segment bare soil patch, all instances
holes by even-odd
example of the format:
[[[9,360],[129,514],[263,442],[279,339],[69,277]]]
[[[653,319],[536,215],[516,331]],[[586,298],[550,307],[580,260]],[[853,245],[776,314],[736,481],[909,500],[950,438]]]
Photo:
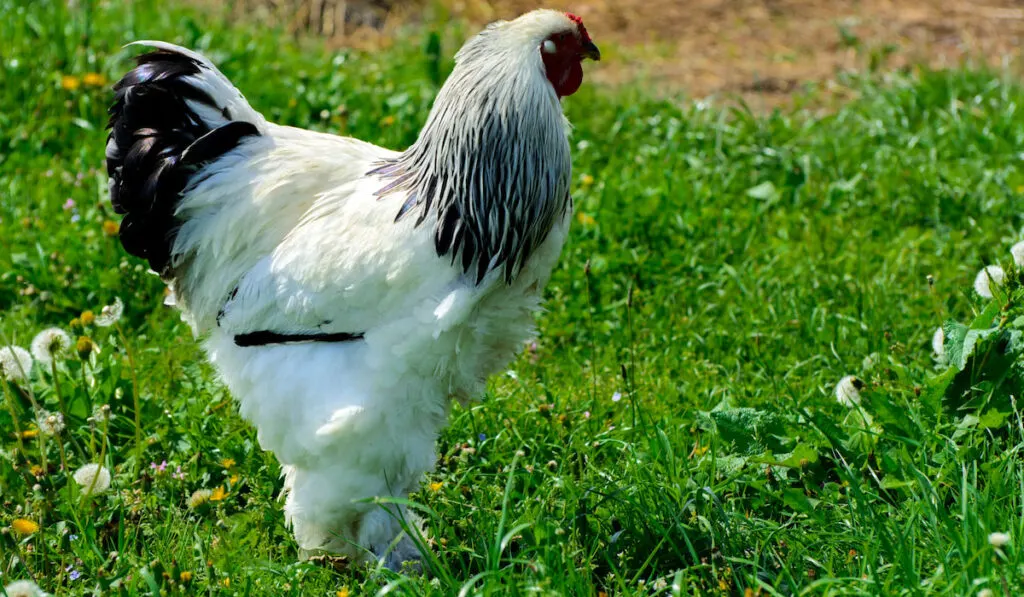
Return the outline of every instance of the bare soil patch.
[[[541,6],[567,10],[582,16],[596,42],[606,50],[606,61],[590,69],[594,79],[610,84],[639,81],[699,98],[711,95],[744,97],[754,105],[776,105],[808,83],[832,81],[840,71],[869,68],[892,69],[918,63],[940,68],[968,61],[993,65],[1016,64],[1024,32],[1024,0],[439,0],[453,15],[478,23],[510,17]],[[420,18],[425,10],[438,7],[435,0],[302,0],[288,5],[290,18],[295,25],[330,35],[342,43],[366,42],[367,26],[387,32],[389,24]],[[282,3],[278,0],[247,0],[251,3]]]

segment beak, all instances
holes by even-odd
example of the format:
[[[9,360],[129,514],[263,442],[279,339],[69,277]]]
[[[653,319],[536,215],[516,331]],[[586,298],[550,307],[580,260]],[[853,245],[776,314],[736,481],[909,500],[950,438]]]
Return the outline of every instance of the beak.
[[[582,45],[580,53],[581,57],[591,59],[595,61],[600,61],[601,55],[597,46],[591,41],[585,41]]]

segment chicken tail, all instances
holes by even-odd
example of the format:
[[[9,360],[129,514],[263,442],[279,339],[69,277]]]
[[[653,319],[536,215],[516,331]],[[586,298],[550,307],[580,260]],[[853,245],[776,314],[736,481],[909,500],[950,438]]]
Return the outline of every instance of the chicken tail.
[[[130,253],[148,260],[151,268],[166,278],[172,274],[171,254],[181,222],[176,214],[183,192],[201,178],[203,168],[235,149],[248,138],[265,133],[266,123],[224,75],[204,57],[187,49],[161,42],[137,42],[158,49],[137,57],[137,65],[114,86],[115,100],[109,111],[111,115],[106,155],[111,201],[115,212],[124,214],[119,234],[122,245]]]

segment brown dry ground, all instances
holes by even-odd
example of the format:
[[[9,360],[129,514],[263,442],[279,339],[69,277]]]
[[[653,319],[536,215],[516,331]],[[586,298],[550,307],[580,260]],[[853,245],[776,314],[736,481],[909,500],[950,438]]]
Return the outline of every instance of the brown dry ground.
[[[969,61],[998,67],[1009,65],[1018,73],[1021,40],[1024,36],[1024,0],[392,0],[302,0],[286,5],[292,20],[307,19],[310,11],[329,16],[325,20],[373,22],[374,28],[328,27],[336,43],[373,44],[373,38],[395,30],[395,25],[412,20],[431,20],[427,12],[443,7],[456,17],[480,24],[543,6],[575,12],[583,18],[593,38],[605,50],[605,61],[587,69],[592,80],[616,84],[641,81],[650,86],[695,97],[742,97],[755,107],[783,104],[792,93],[810,83],[826,89],[839,72],[875,67],[885,70],[920,64],[942,67]],[[241,0],[252,2],[267,2],[284,7],[282,0]],[[292,7],[307,6],[300,19]],[[329,17],[336,8],[337,18]]]
[[[1024,32],[1024,0],[902,0],[546,0],[510,0],[489,3],[471,0],[451,2],[456,12],[474,20],[485,21],[497,17],[508,17],[541,5],[573,11],[581,15],[595,41],[607,40],[620,49],[594,73],[599,81],[628,82],[640,76],[654,85],[677,89],[697,98],[712,95],[756,97],[755,104],[776,104],[808,82],[830,82],[841,71],[869,68],[873,62],[886,70],[920,63],[940,68],[969,60],[997,66],[1017,64]]]

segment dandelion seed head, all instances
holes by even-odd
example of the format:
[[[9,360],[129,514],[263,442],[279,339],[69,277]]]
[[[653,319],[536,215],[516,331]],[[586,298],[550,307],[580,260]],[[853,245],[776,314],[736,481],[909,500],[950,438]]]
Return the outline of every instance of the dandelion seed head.
[[[92,418],[97,422],[107,422],[113,418],[109,404],[105,404],[95,408],[93,412]]]
[[[988,535],[988,543],[994,547],[1003,547],[1010,543],[1011,538],[1009,534],[1001,532],[994,532]]]
[[[864,386],[863,382],[854,376],[849,375],[842,378],[836,386],[835,393],[837,401],[842,405],[848,408],[853,408],[861,403],[860,391]]]
[[[37,584],[30,580],[18,580],[6,585],[4,589],[8,597],[42,597],[44,594]]]
[[[935,355],[941,358],[945,355],[944,342],[945,338],[943,329],[942,327],[938,327],[933,334],[931,342],[933,351]]]
[[[66,354],[72,343],[70,336],[60,328],[53,327],[44,330],[37,334],[31,342],[31,352],[37,362],[46,367],[51,366],[55,359],[59,358]]]
[[[1024,267],[1024,241],[1020,241],[1012,246],[1010,250],[1011,255],[1015,264],[1019,267]]]
[[[6,380],[16,382],[26,380],[31,369],[33,362],[32,355],[26,350],[18,346],[7,346],[0,349],[0,373]]]
[[[100,327],[108,327],[114,325],[122,316],[124,307],[123,303],[119,297],[115,297],[113,304],[105,306],[101,309],[101,314],[95,320],[95,324]]]
[[[103,493],[109,489],[111,482],[111,473],[107,468],[94,463],[90,463],[83,466],[76,471],[73,476],[74,479],[82,489],[85,495],[97,495]]]
[[[41,409],[36,415],[37,425],[41,433],[45,435],[54,436],[59,435],[63,430],[65,426],[63,414],[59,412],[53,413]]]
[[[974,288],[977,294],[983,298],[990,299],[993,297],[993,286],[997,287],[1002,285],[1006,276],[1005,272],[999,265],[990,265],[981,269],[978,273],[974,281]]]

